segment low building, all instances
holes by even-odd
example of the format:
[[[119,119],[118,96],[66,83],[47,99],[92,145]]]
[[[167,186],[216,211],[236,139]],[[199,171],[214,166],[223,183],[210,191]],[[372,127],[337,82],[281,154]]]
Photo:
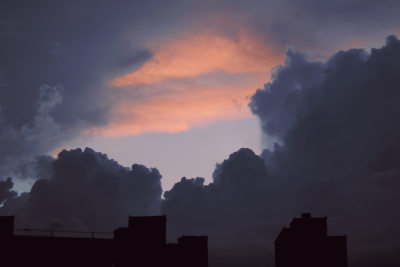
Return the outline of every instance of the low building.
[[[347,255],[346,236],[327,236],[327,217],[311,217],[311,213],[303,213],[301,218],[294,218],[290,224],[290,228],[283,228],[275,241],[275,267],[282,267],[305,266],[310,267],[347,267]]]
[[[0,251],[0,266],[17,267],[31,266],[56,267],[115,267],[138,266],[185,266],[208,267],[208,236],[183,236],[178,239],[178,243],[166,244],[166,216],[133,217],[129,217],[128,227],[115,229],[113,238],[95,238],[93,234],[86,237],[74,237],[56,236],[51,233],[47,236],[40,235],[16,234],[14,228],[14,216],[0,217],[0,239],[2,249]]]

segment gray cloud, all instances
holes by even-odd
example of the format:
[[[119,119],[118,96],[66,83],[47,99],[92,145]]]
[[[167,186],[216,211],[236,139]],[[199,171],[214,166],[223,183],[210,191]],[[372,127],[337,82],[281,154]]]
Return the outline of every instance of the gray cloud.
[[[215,266],[261,266],[267,263],[274,264],[271,257],[272,243],[271,237],[279,231],[283,223],[277,213],[286,203],[276,204],[280,202],[279,191],[280,186],[268,173],[264,165],[264,161],[251,150],[243,148],[232,154],[227,159],[217,166],[213,176],[213,182],[205,186],[203,178],[190,179],[183,178],[180,182],[176,183],[172,189],[164,193],[163,210],[168,216],[168,226],[173,235],[185,233],[200,234],[208,233],[210,240],[210,265]]]
[[[398,174],[400,167],[398,156],[400,127],[398,116],[400,112],[398,104],[400,100],[398,70],[400,66],[400,42],[395,36],[389,36],[384,47],[367,52],[359,49],[338,52],[325,62],[309,62],[304,55],[299,58],[293,57],[290,51],[287,55],[289,60],[276,74],[273,81],[253,96],[251,106],[253,112],[260,118],[265,134],[277,134],[274,127],[267,127],[283,117],[283,130],[278,134],[282,143],[273,151],[265,151],[266,164],[271,171],[289,179],[296,187],[296,211],[307,210],[330,216],[335,229],[342,229],[350,235],[349,241],[352,254],[351,261],[375,264],[374,258],[365,255],[374,255],[375,259],[385,257],[389,266],[398,264],[398,232],[396,228],[400,217],[393,215],[398,213]],[[268,109],[267,104],[275,101],[278,102],[278,114]],[[307,77],[307,84],[301,79]],[[296,66],[300,66],[299,70],[295,70]]]
[[[0,94],[0,147],[0,179],[10,176],[17,178],[39,178],[18,168],[24,166],[40,155],[50,151],[81,135],[83,130],[89,127],[107,124],[109,105],[103,81],[107,74],[120,71],[116,66],[117,61],[130,56],[129,68],[146,60],[144,52],[132,58],[133,50],[128,48],[130,44],[122,44],[119,37],[126,27],[124,25],[128,16],[127,12],[118,19],[108,19],[109,5],[104,1],[96,3],[96,5],[80,3],[56,3],[52,1],[40,1],[33,5],[27,2],[21,5],[8,0],[0,11]]]
[[[292,217],[306,211],[318,216],[328,216],[330,234],[348,234],[349,258],[351,266],[380,266],[380,262],[384,262],[385,266],[396,266],[400,262],[399,253],[399,194],[400,146],[398,137],[400,133],[399,120],[399,78],[397,74],[400,67],[400,41],[391,35],[384,46],[369,53],[359,49],[338,52],[325,62],[310,62],[304,54],[288,50],[286,64],[275,69],[272,81],[253,95],[250,107],[260,120],[267,138],[272,135],[280,141],[272,149],[264,151],[261,158],[246,148],[237,151],[221,164],[217,164],[212,183],[204,186],[202,178],[183,179],[164,195],[163,209],[169,216],[169,222],[176,232],[183,229],[187,232],[201,233],[206,232],[210,234],[210,246],[214,253],[209,260],[216,265],[224,263],[231,266],[264,266],[267,262],[271,267],[273,263],[273,240],[283,226],[287,225]]]
[[[117,2],[104,0],[93,3],[58,2],[43,0],[33,4],[28,1],[18,2],[6,1],[0,12],[0,89],[1,125],[0,134],[1,146],[10,147],[0,154],[0,175],[2,179],[11,175],[18,179],[18,172],[13,165],[26,155],[33,155],[21,161],[30,161],[33,157],[50,151],[80,136],[83,130],[89,127],[107,124],[110,114],[110,92],[105,89],[104,82],[114,77],[131,71],[138,67],[151,57],[151,52],[144,48],[145,43],[163,36],[174,35],[189,31],[203,22],[224,16],[242,25],[261,33],[259,37],[264,38],[278,50],[290,43],[299,48],[323,53],[359,40],[372,42],[398,25],[398,1],[386,1],[384,5],[378,5],[373,1],[302,1],[224,1],[203,1],[187,2],[178,0],[169,2],[127,1],[122,0]],[[62,88],[62,100],[39,122],[37,102],[41,94],[39,88],[45,85]],[[52,141],[47,142],[44,133],[28,131],[47,145],[30,147],[24,139],[21,129],[26,126],[39,128],[40,124],[52,125],[52,130],[61,133],[58,144]],[[285,130],[280,120],[275,120],[276,131]],[[282,120],[288,119],[284,112],[279,112]]]
[[[397,229],[400,219],[398,215],[400,155],[398,117],[398,65],[400,61],[400,41],[391,35],[384,47],[367,52],[359,50],[340,51],[324,62],[310,62],[304,54],[288,50],[286,65],[276,68],[272,81],[252,97],[251,108],[260,118],[266,135],[273,135],[281,142],[258,156],[248,149],[241,149],[216,166],[211,184],[205,185],[203,178],[188,179],[184,178],[161,198],[160,175],[157,170],[134,164],[131,171],[102,154],[89,149],[65,151],[52,164],[51,172],[45,167],[43,173],[52,173],[50,178],[38,180],[29,193],[18,196],[12,193],[11,180],[4,181],[5,195],[1,214],[17,214],[18,225],[82,229],[108,229],[125,224],[127,214],[152,214],[162,211],[168,215],[169,236],[184,234],[208,234],[210,238],[210,263],[214,266],[261,266],[273,264],[273,241],[280,230],[294,216],[307,210],[318,216],[328,215],[330,234],[348,234],[350,265],[355,266],[377,266],[383,257],[385,266],[395,266],[399,263],[398,252],[400,233]],[[44,107],[56,102],[57,90],[52,90],[48,93],[54,97]],[[48,166],[52,159],[42,158],[43,166]]]
[[[36,164],[35,161],[41,159],[46,156],[37,156],[44,152],[51,150],[70,135],[69,131],[63,130],[60,124],[56,122],[52,114],[53,110],[62,102],[62,86],[55,86],[43,85],[39,87],[39,98],[36,103],[37,109],[35,114],[31,121],[18,127],[6,120],[1,108],[0,111],[0,141],[2,145],[0,156],[0,175],[11,175],[26,178],[38,178],[25,168],[28,164]],[[21,176],[22,172],[25,176]],[[24,171],[21,167],[26,169]]]
[[[2,195],[5,200],[4,205],[0,209],[0,214],[16,214],[16,227],[59,228],[81,230],[88,230],[111,231],[117,227],[126,225],[127,215],[149,215],[160,214],[161,191],[160,175],[157,169],[149,169],[142,165],[134,164],[131,169],[123,167],[113,160],[108,159],[106,155],[87,148],[83,151],[78,149],[68,151],[64,150],[52,164],[53,175],[48,179],[40,179],[35,182],[30,192],[17,196],[11,191],[12,183],[11,179],[0,183]]]
[[[16,196],[17,194],[15,191],[11,190],[13,186],[13,183],[11,178],[7,178],[7,180],[5,181],[0,181],[0,203],[8,199]]]
[[[355,49],[338,52],[326,62],[307,62],[304,57],[297,58],[288,53],[289,62],[282,69],[277,71],[275,79],[272,83],[266,85],[264,89],[258,90],[252,98],[251,108],[254,113],[260,117],[263,128],[266,134],[278,135],[283,145],[280,153],[276,153],[275,157],[282,156],[290,166],[289,170],[295,173],[299,173],[311,179],[320,179],[327,174],[333,177],[359,170],[363,166],[388,145],[395,146],[400,145],[397,137],[400,131],[398,115],[399,109],[397,104],[399,96],[397,88],[398,82],[397,72],[399,57],[399,41],[392,35],[387,40],[387,45],[379,49],[372,49],[370,56],[363,50]],[[268,104],[276,101],[277,108],[269,109]],[[273,125],[280,123],[281,131],[277,132]],[[296,70],[296,65],[300,65],[300,70]],[[305,82],[298,76],[307,78]]]
[[[289,43],[317,54],[346,46],[353,41],[373,41],[399,26],[399,1],[387,1],[379,6],[373,1],[348,1],[251,1],[154,2],[134,1],[80,3],[46,1],[24,2],[8,1],[0,11],[0,179],[8,176],[38,178],[31,192],[16,196],[10,179],[0,182],[0,200],[5,204],[0,208],[2,214],[16,214],[20,225],[40,226],[61,225],[72,228],[103,229],[123,225],[128,214],[149,214],[159,211],[161,190],[158,171],[137,165],[127,170],[100,153],[89,150],[64,151],[57,160],[41,155],[77,136],[86,128],[107,123],[109,105],[103,83],[104,79],[134,69],[151,57],[151,53],[143,49],[142,44],[153,37],[174,32],[178,25],[193,25],[215,15],[226,14],[242,24],[254,28],[272,44],[280,48]],[[334,233],[349,233],[351,262],[382,266],[398,265],[398,214],[399,128],[399,40],[390,36],[386,45],[369,53],[356,49],[338,52],[325,62],[310,62],[304,54],[289,50],[286,64],[275,70],[272,82],[253,96],[251,106],[253,112],[259,117],[266,135],[280,140],[273,149],[264,151],[261,157],[244,148],[216,167],[212,184],[204,185],[203,178],[183,179],[164,195],[163,210],[168,213],[168,223],[172,233],[190,233],[210,234],[212,261],[219,266],[224,264],[254,266],[272,262],[272,241],[282,226],[288,223],[291,217],[305,210],[321,215],[328,215]],[[385,258],[386,262],[375,264],[378,258]]]

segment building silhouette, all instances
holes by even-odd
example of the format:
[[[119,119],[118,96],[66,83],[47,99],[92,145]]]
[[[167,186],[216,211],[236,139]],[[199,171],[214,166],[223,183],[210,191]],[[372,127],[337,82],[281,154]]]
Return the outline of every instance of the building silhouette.
[[[185,266],[208,267],[208,236],[183,236],[179,238],[177,243],[166,243],[166,216],[133,217],[129,217],[128,227],[119,228],[114,231],[113,238],[95,238],[93,234],[88,237],[75,237],[55,236],[51,233],[46,236],[19,234],[15,233],[13,216],[2,216],[0,220],[0,266],[21,267],[27,266],[56,267],[105,267],[146,266],[150,267],[157,266]]]
[[[282,267],[305,266],[310,267],[347,267],[347,257],[346,236],[327,236],[327,217],[311,217],[311,213],[303,213],[300,218],[294,218],[290,224],[290,228],[283,228],[275,241],[275,267]]]

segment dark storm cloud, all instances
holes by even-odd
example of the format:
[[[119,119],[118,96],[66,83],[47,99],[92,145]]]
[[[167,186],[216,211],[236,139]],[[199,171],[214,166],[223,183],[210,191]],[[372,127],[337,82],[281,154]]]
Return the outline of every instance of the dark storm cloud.
[[[280,120],[283,130],[278,134],[281,142],[274,151],[265,151],[267,168],[272,172],[280,175],[297,187],[295,211],[307,210],[330,216],[334,227],[348,233],[352,261],[373,264],[367,266],[377,266],[374,260],[385,257],[387,266],[398,264],[399,231],[396,230],[400,220],[398,202],[399,177],[400,163],[399,159],[400,109],[399,71],[400,67],[400,42],[395,36],[389,36],[384,47],[372,50],[369,54],[359,49],[338,52],[325,62],[309,62],[304,55],[293,56],[290,50],[287,55],[288,59],[285,66],[278,68],[273,81],[257,92],[252,98],[251,109],[260,119],[266,134],[277,135],[274,126],[275,121]],[[278,113],[268,108],[270,102],[278,106]]]
[[[62,96],[63,86],[53,86],[43,85],[39,87],[39,99],[33,103],[36,109],[33,119],[25,124],[18,127],[9,122],[0,105],[0,141],[1,145],[0,160],[0,175],[9,174],[15,175],[18,177],[37,178],[34,174],[34,169],[28,172],[27,164],[34,165],[39,164],[36,160],[41,160],[41,165],[45,164],[43,160],[47,156],[35,156],[47,151],[49,151],[55,147],[67,137],[68,133],[62,129],[60,123],[56,122],[53,115],[51,113],[63,100]],[[24,173],[24,176],[19,175]]]
[[[292,217],[307,211],[319,216],[328,216],[330,234],[348,234],[350,265],[358,266],[395,266],[399,264],[399,229],[400,149],[399,139],[400,133],[399,109],[400,98],[399,81],[400,59],[400,42],[395,36],[389,36],[384,47],[367,52],[359,49],[338,52],[325,62],[310,62],[304,54],[288,50],[286,64],[275,69],[272,81],[252,97],[251,109],[260,119],[266,136],[273,135],[281,141],[271,150],[265,150],[261,158],[248,149],[242,149],[234,153],[221,164],[217,165],[211,185],[204,185],[202,178],[184,179],[164,194],[163,210],[169,215],[169,223],[174,230],[197,233],[209,233],[211,252],[210,261],[215,264],[228,263],[232,266],[262,266],[266,263],[273,264],[273,241],[283,226],[287,225]]]
[[[12,190],[13,184],[12,179],[8,177],[6,181],[0,181],[0,203],[1,203],[9,198],[14,197],[18,194],[16,192]]]
[[[324,76],[323,70],[321,66],[321,62],[316,62],[312,63],[308,62],[303,54],[296,52],[289,48],[285,55],[287,56],[285,66],[279,66],[274,68],[272,74],[273,83],[266,84],[263,91],[259,90],[253,97],[253,101],[250,105],[252,111],[260,117],[262,124],[262,128],[270,135],[279,139],[284,137],[287,130],[296,119],[297,110],[300,104],[298,99],[300,98],[299,94],[303,87],[310,87],[317,83],[321,82]],[[261,98],[264,100],[260,105],[257,101]]]
[[[134,164],[131,169],[123,167],[113,160],[108,159],[106,155],[87,148],[83,151],[78,149],[68,151],[64,150],[59,155],[58,159],[52,163],[53,174],[50,179],[41,179],[36,181],[29,193],[19,196],[15,196],[15,192],[11,191],[12,183],[11,179],[0,183],[0,193],[1,201],[5,200],[4,205],[0,209],[1,214],[15,214],[17,227],[58,228],[81,230],[89,230],[112,231],[115,227],[126,225],[127,215],[150,215],[159,214],[162,190],[160,182],[161,176],[157,169],[149,169],[142,165]]]
[[[89,127],[107,123],[109,106],[103,82],[106,76],[132,69],[149,58],[149,52],[139,47],[132,48],[129,42],[122,43],[120,35],[132,24],[133,12],[128,12],[129,8],[103,1],[79,3],[75,2],[39,1],[34,4],[28,1],[18,2],[6,0],[0,11],[0,147],[0,180],[10,175],[16,178],[38,178],[33,174],[27,173],[17,167],[28,164],[41,154],[48,153],[72,139],[81,135],[81,131]],[[113,7],[118,16],[111,16],[110,11]]]
[[[265,194],[268,190],[268,186],[271,182],[266,172],[263,161],[249,149],[242,149],[230,155],[229,159],[217,166],[213,176],[213,183],[205,186],[203,178],[189,179],[184,178],[171,189],[164,194],[165,200],[163,208],[168,213],[169,219],[169,223],[180,230],[186,227],[193,229],[194,225],[201,228],[208,224],[210,229],[214,223],[216,232],[223,225],[225,221],[232,221],[232,223],[223,227],[240,227],[241,222],[233,219],[237,215],[245,215],[246,211],[246,206],[241,206],[241,203],[250,202],[255,202],[270,197]],[[182,208],[186,209],[184,215],[190,223],[184,222],[179,219],[182,213]],[[246,195],[250,191],[254,193],[251,195]],[[254,184],[258,184],[258,188],[254,188]],[[209,222],[211,216],[213,221]],[[251,214],[255,211],[251,209]],[[251,219],[248,223],[253,223]],[[201,230],[197,233],[201,234]]]
[[[280,45],[293,44],[301,48],[325,52],[351,41],[365,40],[393,30],[399,25],[399,1],[387,1],[379,5],[374,1],[347,1],[245,1],[158,2],[122,1],[73,2],[69,1],[8,1],[0,10],[0,176],[3,180],[10,173],[17,177],[43,178],[35,182],[31,192],[16,196],[10,179],[0,182],[0,214],[16,214],[18,226],[41,227],[63,227],[71,229],[108,230],[126,224],[126,215],[146,215],[158,213],[161,200],[160,175],[157,170],[134,164],[129,170],[91,149],[64,151],[57,160],[41,155],[80,134],[81,129],[107,123],[109,106],[102,82],[107,78],[131,71],[152,56],[141,44],[153,36],[173,32],[178,26],[207,20],[206,13],[227,15],[258,30],[271,43]],[[168,214],[168,225],[172,234],[210,234],[210,261],[216,266],[230,265],[264,266],[266,262],[272,265],[272,243],[280,229],[301,212],[308,211],[321,216],[328,215],[332,234],[349,234],[349,250],[351,263],[367,266],[396,266],[399,262],[399,187],[400,81],[400,43],[395,37],[389,37],[386,46],[368,53],[356,49],[339,52],[325,62],[310,62],[305,55],[289,49],[286,64],[276,69],[271,83],[252,97],[251,109],[260,119],[265,133],[276,138],[280,144],[258,156],[248,149],[240,149],[215,168],[212,184],[204,185],[204,178],[183,179],[167,192],[161,208]]]
[[[271,237],[280,230],[283,223],[277,213],[277,204],[280,200],[277,181],[269,175],[264,165],[264,161],[251,150],[243,148],[236,152],[231,154],[227,160],[217,165],[213,175],[213,182],[205,186],[203,178],[190,179],[183,178],[180,182],[176,183],[172,189],[164,194],[163,210],[168,216],[168,226],[173,236],[177,234],[189,233],[194,234],[208,234],[210,239],[210,266],[258,266],[273,263],[271,257],[272,246]],[[278,207],[285,206],[281,202]]]
[[[392,35],[387,40],[387,45],[380,49],[372,49],[370,56],[363,50],[354,49],[337,53],[326,62],[308,62],[303,54],[296,57],[289,51],[286,65],[277,70],[274,81],[266,85],[263,90],[258,90],[252,98],[251,108],[254,113],[260,117],[263,128],[266,134],[278,135],[284,145],[276,156],[282,156],[290,166],[289,170],[295,173],[299,172],[308,178],[320,179],[328,174],[332,177],[355,170],[357,171],[388,145],[396,147],[400,145],[398,137],[400,132],[399,105],[400,92],[398,88],[399,80],[398,75],[400,56],[400,42]],[[269,108],[271,102],[278,106],[275,110]],[[279,125],[280,133],[275,125]]]
[[[385,1],[384,5],[376,5],[374,1],[282,1],[203,1],[105,1],[44,1],[5,1],[0,11],[0,90],[1,126],[0,131],[2,152],[0,162],[0,177],[4,178],[10,175],[19,177],[20,170],[15,166],[17,162],[31,161],[33,157],[46,153],[81,135],[82,131],[88,127],[104,125],[108,123],[111,102],[104,83],[119,75],[131,72],[152,57],[151,52],[144,48],[144,43],[156,40],[161,37],[191,31],[193,25],[204,25],[204,21],[210,21],[227,18],[231,21],[262,33],[259,38],[264,38],[275,47],[282,47],[289,43],[304,49],[318,49],[318,53],[329,51],[338,45],[346,45],[362,33],[361,40],[367,40],[366,35],[376,36],[398,25],[397,11],[399,7],[398,1]],[[27,142],[27,133],[22,134],[23,128],[35,126],[40,96],[40,88],[47,85],[51,87],[63,88],[60,100],[47,115],[53,122],[45,127],[55,126],[60,135],[47,141],[44,134],[34,136],[38,143],[45,142],[44,146],[31,147],[32,142]],[[226,31],[230,32],[229,25],[221,25]],[[273,126],[278,130],[282,125]]]
[[[261,119],[266,135],[272,134],[281,141],[271,150],[265,150],[261,158],[248,149],[240,149],[216,167],[211,185],[204,185],[204,178],[188,179],[184,178],[165,194],[162,209],[168,216],[168,229],[171,236],[182,234],[208,234],[210,238],[210,264],[216,266],[261,266],[273,264],[273,240],[283,226],[287,225],[292,217],[307,210],[318,216],[328,215],[330,234],[348,234],[350,265],[357,266],[393,266],[398,264],[399,230],[400,217],[398,216],[400,163],[398,105],[400,95],[397,88],[399,83],[400,42],[393,36],[388,38],[385,46],[370,53],[356,49],[338,52],[325,62],[310,62],[304,54],[288,50],[286,64],[275,69],[272,82],[253,96],[251,108]],[[16,197],[10,186],[10,181],[4,182],[4,203],[1,214],[17,214],[17,222],[22,225],[79,229],[108,229],[125,224],[127,214],[158,214],[161,200],[160,176],[157,171],[134,164],[132,171],[122,167],[104,155],[88,149],[83,152],[79,150],[64,151],[52,166],[53,176],[49,179],[37,180],[30,193]],[[57,90],[50,90],[48,95],[52,95],[39,110],[43,111],[57,100]],[[46,163],[52,159],[41,159]]]
[[[2,150],[0,154],[0,180],[10,175],[16,178],[38,178],[31,175],[21,176],[17,165],[24,165],[40,154],[47,153],[81,135],[84,129],[108,124],[110,117],[111,97],[106,85],[112,78],[132,71],[139,67],[152,56],[151,52],[144,48],[145,43],[176,30],[177,25],[191,25],[181,22],[189,19],[179,14],[184,14],[188,11],[195,12],[196,8],[178,1],[105,1],[57,1],[44,0],[33,3],[29,1],[4,1],[0,12],[0,145]],[[41,99],[42,87],[58,88],[57,101],[46,114],[46,121],[39,122],[37,118]],[[30,129],[36,124],[42,130],[41,134]]]

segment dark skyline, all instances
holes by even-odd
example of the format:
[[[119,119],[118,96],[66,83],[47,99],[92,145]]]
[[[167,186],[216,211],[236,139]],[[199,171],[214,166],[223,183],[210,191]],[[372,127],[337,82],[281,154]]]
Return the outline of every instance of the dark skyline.
[[[115,229],[112,236],[95,237],[93,231],[90,236],[72,236],[83,232],[62,232],[65,236],[55,236],[53,231],[48,235],[44,232],[28,230],[17,231],[14,227],[14,216],[0,216],[0,237],[3,243],[8,245],[3,247],[0,253],[0,262],[3,266],[14,267],[42,266],[89,267],[125,267],[137,265],[155,267],[160,265],[182,267],[180,266],[208,267],[208,236],[180,236],[176,242],[166,244],[166,216],[150,216],[142,217],[129,216],[128,227],[120,227]]]
[[[0,12],[0,215],[15,215],[16,227],[87,231],[110,231],[124,224],[127,215],[145,216],[168,214],[167,240],[183,234],[209,236],[209,266],[273,266],[274,253],[273,242],[280,230],[294,215],[309,212],[318,217],[328,216],[332,233],[347,234],[349,266],[398,266],[400,262],[399,206],[400,198],[400,54],[398,1],[211,1],[103,1],[3,1]]]

